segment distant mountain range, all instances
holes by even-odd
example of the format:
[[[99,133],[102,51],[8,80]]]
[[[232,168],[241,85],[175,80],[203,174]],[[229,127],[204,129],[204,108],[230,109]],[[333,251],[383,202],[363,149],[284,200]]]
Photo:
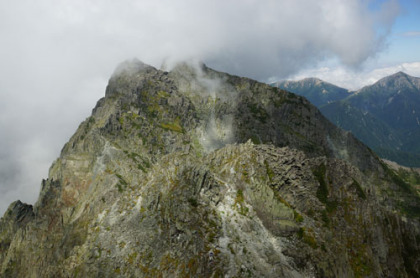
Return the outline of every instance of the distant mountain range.
[[[285,81],[274,83],[272,85],[291,92],[301,95],[305,97],[313,104],[318,107],[320,107],[326,104],[336,101],[341,100],[349,96],[351,93],[349,90],[342,88],[317,78],[306,78],[299,81]]]
[[[396,162],[405,166],[420,167],[420,78],[410,76],[402,72],[398,72],[382,79],[374,84],[353,92],[318,79],[308,78],[298,81],[289,81],[277,82],[272,85],[295,93],[304,96],[321,110],[327,118],[338,126],[353,133],[358,138],[382,157]]]

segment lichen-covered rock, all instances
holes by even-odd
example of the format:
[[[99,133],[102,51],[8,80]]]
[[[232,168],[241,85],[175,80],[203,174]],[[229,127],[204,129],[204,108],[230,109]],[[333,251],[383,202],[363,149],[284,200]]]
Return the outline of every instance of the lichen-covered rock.
[[[80,125],[75,134],[64,147],[60,156],[51,166],[48,179],[43,181],[40,196],[34,207],[17,202],[13,203],[0,221],[0,276],[5,277],[418,277],[420,253],[419,196],[409,185],[383,163],[367,148],[349,134],[336,128],[303,98],[248,79],[217,72],[201,65],[180,64],[168,73],[136,61],[130,61],[120,66],[111,78],[104,98],[99,100],[90,117]]]

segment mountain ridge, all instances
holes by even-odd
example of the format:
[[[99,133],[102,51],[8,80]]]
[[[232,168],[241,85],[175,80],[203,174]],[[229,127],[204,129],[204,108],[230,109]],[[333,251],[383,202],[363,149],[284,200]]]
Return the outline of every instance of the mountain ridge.
[[[369,129],[378,133],[379,139],[369,145],[382,156],[403,165],[412,166],[420,166],[420,161],[419,131],[419,118],[416,113],[420,108],[420,78],[412,77],[404,73],[400,72],[393,75],[383,78],[371,86],[367,86],[359,90],[352,96],[344,100],[347,104],[359,110],[362,115],[369,115],[375,118],[384,125],[389,126],[380,133],[375,126],[371,125]],[[334,116],[330,112],[331,108],[339,103],[327,105],[321,108],[324,114],[332,119]],[[362,116],[359,120],[342,127],[348,130],[355,130],[355,123],[366,117]],[[359,136],[362,141],[367,143],[370,136]],[[339,116],[340,112],[334,114]],[[361,134],[355,132],[356,136]],[[410,161],[410,156],[413,157]]]
[[[303,80],[300,82],[305,85],[294,85],[294,92],[307,97],[316,105],[327,118],[340,127],[353,133],[358,138],[377,152],[380,156],[397,162],[401,165],[419,167],[420,161],[419,130],[419,119],[417,115],[420,105],[420,78],[413,77],[403,72],[399,72],[383,78],[371,85],[365,86],[350,95],[329,102],[321,101],[322,89]],[[294,83],[299,84],[299,80]]]
[[[169,72],[158,70],[137,61],[129,61],[111,77],[104,96],[98,101],[90,117],[84,121],[63,148],[59,157],[51,166],[48,178],[42,181],[39,199],[34,206],[14,202],[0,220],[0,277],[146,277],[162,275],[168,277],[280,277],[332,277],[387,276],[415,277],[419,272],[419,199],[412,187],[389,168],[368,148],[350,134],[334,126],[312,105],[304,98],[256,81],[215,71],[203,65],[180,64]]]
[[[273,83],[271,85],[282,89],[297,93],[297,94],[305,96],[308,100],[316,106],[319,107],[325,104],[339,100],[348,97],[352,92],[344,88],[342,88],[331,83],[322,80],[318,78],[308,77],[310,78],[305,78],[299,81],[284,81]]]

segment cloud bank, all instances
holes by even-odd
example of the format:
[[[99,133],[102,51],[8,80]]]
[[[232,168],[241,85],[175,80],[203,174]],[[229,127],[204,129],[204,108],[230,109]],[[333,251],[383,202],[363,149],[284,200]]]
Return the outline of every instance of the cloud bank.
[[[325,0],[312,1],[296,0],[246,0],[242,1],[226,0],[205,1],[193,0],[144,0],[140,1],[128,0],[115,1],[73,0],[5,1],[0,2],[0,104],[0,214],[6,209],[10,202],[16,199],[33,203],[37,198],[41,179],[47,176],[48,167],[59,154],[59,150],[84,118],[88,116],[97,99],[103,96],[107,80],[117,64],[128,58],[136,57],[145,62],[158,67],[164,62],[169,63],[180,60],[199,59],[216,69],[265,81],[271,77],[282,78],[295,73],[318,62],[332,58],[349,67],[357,67],[382,49],[392,24],[399,11],[397,1],[386,1],[378,8],[373,9],[368,6],[369,1]]]

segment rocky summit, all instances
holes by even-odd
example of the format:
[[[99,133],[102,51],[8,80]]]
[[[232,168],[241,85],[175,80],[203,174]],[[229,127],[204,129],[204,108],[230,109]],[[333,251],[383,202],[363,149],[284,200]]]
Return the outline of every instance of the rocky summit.
[[[110,79],[104,98],[99,100],[90,117],[81,124],[50,168],[49,177],[42,181],[39,199],[34,206],[17,201],[11,204],[0,222],[0,277],[420,277],[420,197],[412,186],[384,163],[368,148],[348,133],[331,124],[304,98],[259,82],[215,71],[202,64],[180,63],[167,73],[136,60],[121,64]]]

